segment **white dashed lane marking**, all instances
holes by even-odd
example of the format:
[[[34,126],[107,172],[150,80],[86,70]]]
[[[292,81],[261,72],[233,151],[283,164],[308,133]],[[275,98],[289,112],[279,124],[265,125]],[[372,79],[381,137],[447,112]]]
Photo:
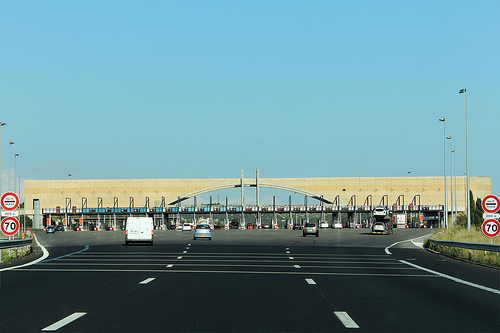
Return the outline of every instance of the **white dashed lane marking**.
[[[72,314],[45,328],[41,330],[44,331],[55,331],[64,326],[72,322],[85,315],[86,315],[86,312],[76,312]]]
[[[156,279],[154,278],[147,278],[149,279],[145,279],[145,280],[140,282],[139,284],[147,284],[152,281]]]
[[[342,311],[335,311],[334,313],[337,317],[344,325],[347,328],[359,328],[359,327],[346,312]]]

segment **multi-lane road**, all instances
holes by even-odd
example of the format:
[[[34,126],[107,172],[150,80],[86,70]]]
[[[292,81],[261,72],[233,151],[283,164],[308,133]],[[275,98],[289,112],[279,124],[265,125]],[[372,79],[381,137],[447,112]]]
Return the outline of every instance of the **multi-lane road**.
[[[366,229],[345,229],[341,230],[322,230],[319,237],[302,237],[301,230],[215,230],[212,240],[192,240],[192,232],[168,231],[156,232],[154,246],[124,246],[124,232],[59,232],[55,234],[37,234],[38,239],[51,255],[35,265],[0,272],[0,332],[34,332],[47,331],[70,332],[343,332],[347,331],[372,332],[500,332],[500,270],[465,263],[427,252],[418,246],[423,238],[410,240],[431,233],[425,229],[396,229],[393,235],[370,235]]]

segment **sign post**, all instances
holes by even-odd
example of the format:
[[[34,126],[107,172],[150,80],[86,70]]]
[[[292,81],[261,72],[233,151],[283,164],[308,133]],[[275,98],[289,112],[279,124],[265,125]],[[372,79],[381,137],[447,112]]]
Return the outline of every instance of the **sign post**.
[[[6,192],[1,198],[1,206],[4,210],[9,211],[13,211],[18,208],[19,204],[19,198],[17,194],[13,192]]]
[[[485,236],[490,238],[494,238],[500,234],[500,224],[497,220],[491,219],[484,221],[482,225],[482,231]]]
[[[496,214],[500,207],[500,202],[499,198],[495,195],[491,194],[486,196],[482,201],[482,207],[485,212],[483,216],[485,219],[481,227],[483,234],[487,237],[489,237],[492,243],[494,237],[497,237],[500,233],[500,224],[498,220],[499,214]]]
[[[19,221],[14,217],[7,217],[2,220],[2,221],[0,225],[1,230],[4,235],[8,236],[12,236],[16,234],[19,230]]]
[[[500,208],[500,201],[498,197],[494,195],[489,195],[485,197],[484,197],[482,201],[482,206],[483,210],[487,213],[496,213]]]
[[[19,198],[17,194],[13,192],[5,192],[0,199],[0,204],[2,209],[1,216],[5,217],[0,224],[0,228],[3,234],[10,237],[16,234],[19,230],[19,222],[16,217],[19,215],[17,211],[15,211],[18,207],[20,202]]]

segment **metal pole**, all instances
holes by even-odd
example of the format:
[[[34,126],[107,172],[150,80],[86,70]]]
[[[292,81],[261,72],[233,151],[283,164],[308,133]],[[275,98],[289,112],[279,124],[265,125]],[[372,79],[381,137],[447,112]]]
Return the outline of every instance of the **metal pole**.
[[[471,226],[470,205],[470,185],[469,164],[469,149],[468,128],[468,120],[467,99],[467,90],[464,88],[459,91],[459,93],[465,93],[465,100],[466,122],[466,177],[467,187],[466,191],[467,191],[466,195],[467,199],[466,206],[467,204],[467,227],[470,232]]]
[[[443,218],[444,222],[445,228],[448,228],[448,218],[447,191],[447,185],[446,164],[446,120],[444,117],[439,119],[439,121],[442,121],[444,125],[444,185],[445,201]]]
[[[451,219],[451,223],[452,227],[454,223],[454,212],[453,203],[454,199],[453,194],[453,153],[454,150],[452,148],[452,138],[453,137],[449,136],[446,138],[450,140],[450,184],[451,196],[450,201]]]
[[[1,127],[6,125],[6,123],[2,122],[0,122],[0,193],[2,193],[1,190],[1,177],[2,179],[1,174]]]
[[[457,218],[458,210],[457,205],[456,180],[456,155],[455,150],[453,150],[454,168],[454,188],[455,194],[454,192],[455,204],[455,219]]]
[[[241,206],[244,206],[244,186],[243,182],[244,176],[244,171],[242,167],[241,169]]]
[[[8,179],[8,187],[7,191],[11,191],[11,162],[10,164],[11,159],[10,146],[15,143],[13,141],[9,141],[9,162]]]
[[[17,184],[16,180],[17,176],[17,157],[20,155],[16,153],[15,154],[15,165],[14,172],[15,170],[14,175],[14,192],[20,196],[20,195],[17,190]]]

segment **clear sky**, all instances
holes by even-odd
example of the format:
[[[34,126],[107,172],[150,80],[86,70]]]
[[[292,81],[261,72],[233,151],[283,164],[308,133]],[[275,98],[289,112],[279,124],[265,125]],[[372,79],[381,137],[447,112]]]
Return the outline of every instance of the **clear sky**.
[[[500,156],[497,151],[500,135],[500,1],[84,1],[0,1],[0,121],[8,124],[1,129],[2,191],[6,191],[10,141],[16,142],[11,147],[11,167],[22,180],[27,179],[82,179],[202,178],[239,178],[243,167],[247,177],[254,177],[257,166],[261,177],[314,177],[443,176],[443,123],[437,120],[446,116],[446,129],[456,151],[457,176],[465,174],[465,96],[458,90],[468,88],[470,176],[492,176],[493,192],[500,195]]]

